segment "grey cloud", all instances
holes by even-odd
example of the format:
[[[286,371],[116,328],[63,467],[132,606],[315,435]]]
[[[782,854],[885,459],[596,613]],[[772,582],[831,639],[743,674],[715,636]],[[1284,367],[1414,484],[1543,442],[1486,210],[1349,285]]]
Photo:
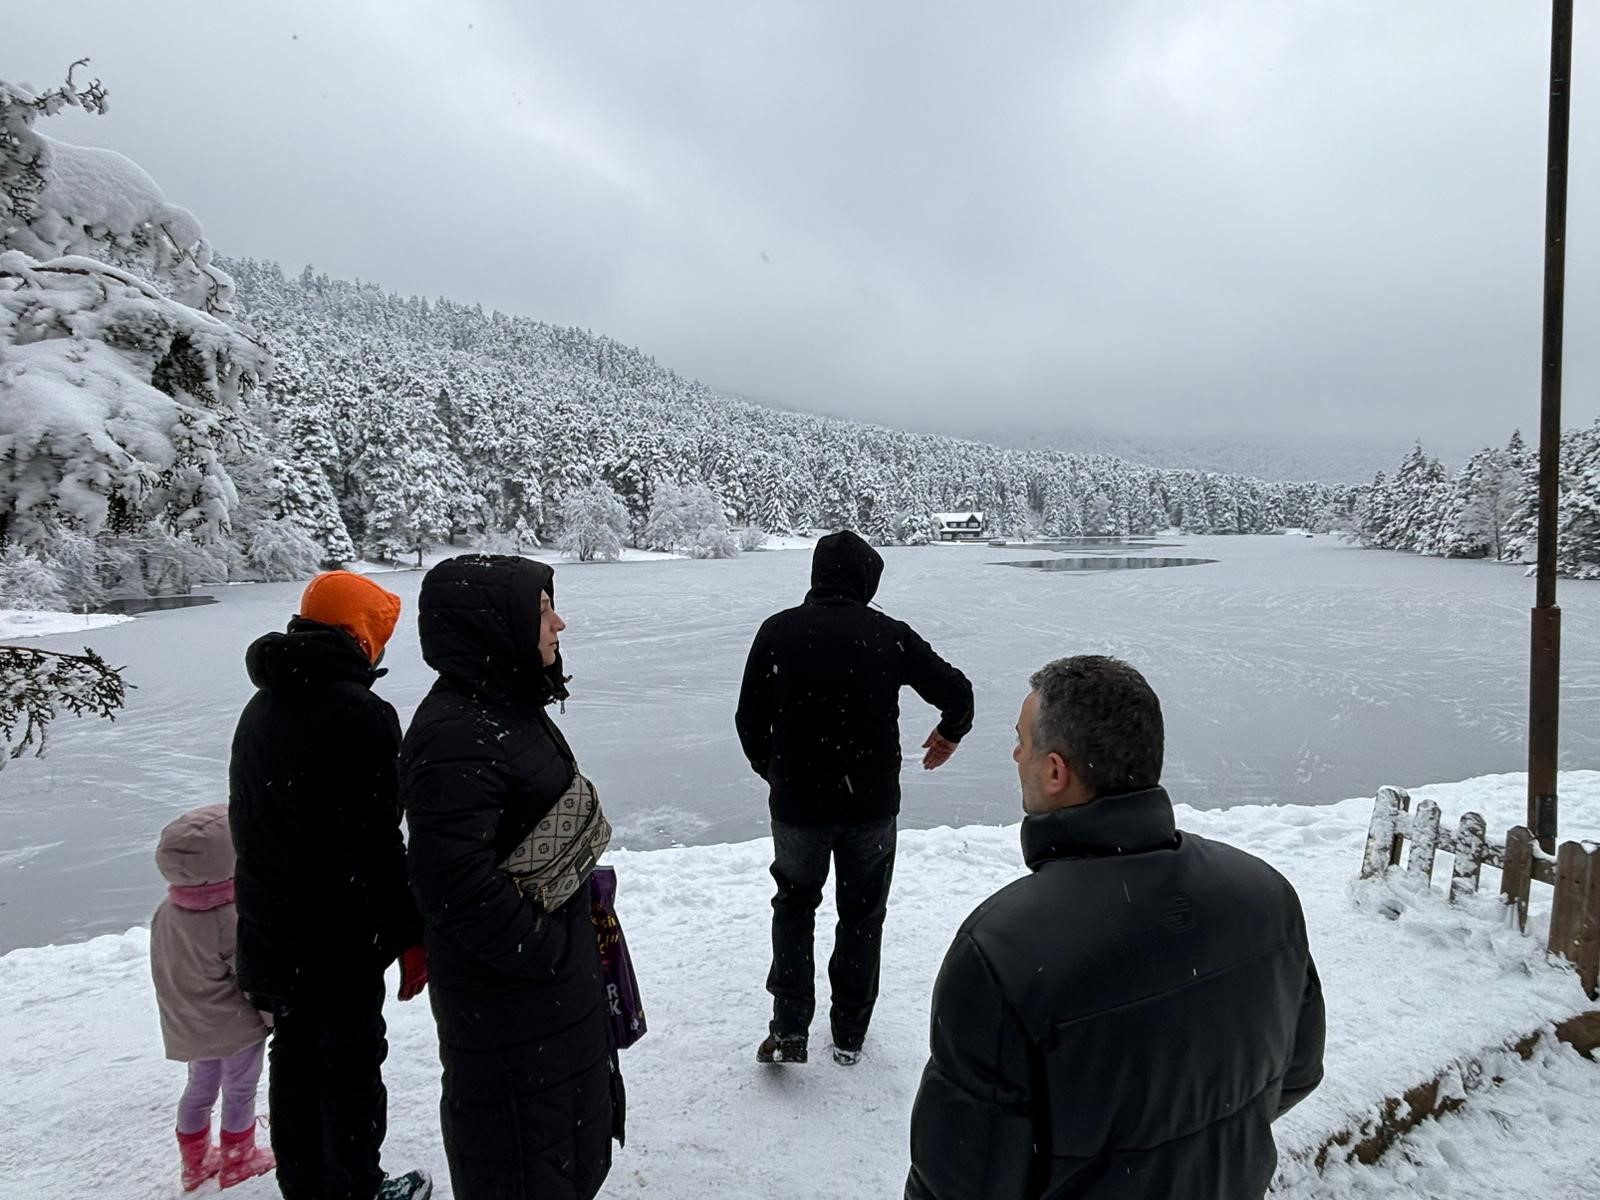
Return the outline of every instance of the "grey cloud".
[[[0,73],[42,81],[85,52],[113,92],[111,117],[54,121],[57,135],[123,148],[200,216],[218,246],[604,330],[720,387],[776,402],[919,426],[1067,426],[1488,439],[1534,424],[1537,390],[1548,10],[1487,0],[1333,3],[921,4],[285,4],[238,11],[166,0],[139,6],[103,1],[14,15]],[[1585,214],[1596,210],[1595,116],[1600,116],[1600,30],[1580,26],[1575,69],[1567,362],[1569,420],[1590,420],[1599,408],[1600,253]]]

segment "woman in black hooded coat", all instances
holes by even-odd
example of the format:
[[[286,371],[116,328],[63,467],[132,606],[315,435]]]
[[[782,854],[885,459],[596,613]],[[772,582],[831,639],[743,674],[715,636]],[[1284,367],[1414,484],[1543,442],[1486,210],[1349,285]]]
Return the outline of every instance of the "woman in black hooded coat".
[[[427,573],[420,594],[419,627],[424,660],[440,674],[404,737],[400,790],[409,828],[408,875],[424,920],[431,995],[443,1061],[442,1127],[452,1184],[457,1200],[586,1200],[597,1193],[610,1168],[612,1136],[622,1139],[622,1100],[586,886],[550,914],[522,893],[498,866],[569,787],[577,767],[571,750],[545,709],[566,695],[557,638],[564,624],[554,611],[552,568],[516,557],[470,555],[446,560]]]

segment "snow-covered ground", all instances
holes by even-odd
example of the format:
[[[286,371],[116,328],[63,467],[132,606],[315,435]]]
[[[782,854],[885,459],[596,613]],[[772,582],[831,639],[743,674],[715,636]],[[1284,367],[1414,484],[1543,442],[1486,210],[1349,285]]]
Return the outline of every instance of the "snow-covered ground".
[[[471,551],[464,545],[459,547],[437,546],[423,552],[420,568],[413,559],[400,562],[377,562],[358,560],[346,564],[347,569],[364,574],[387,574],[425,569],[449,557]],[[555,565],[568,565],[585,568],[613,565],[604,562],[580,563],[553,547],[539,547],[523,551],[521,556]],[[817,539],[813,536],[768,535],[766,540],[754,553],[781,550],[812,550]],[[619,562],[629,563],[692,560],[689,555],[625,546]]]
[[[752,1059],[769,1011],[763,983],[768,951],[768,841],[616,854],[618,905],[638,968],[652,1032],[623,1056],[630,1098],[629,1133],[604,1194],[614,1197],[881,1197],[897,1195],[906,1170],[908,1117],[925,1057],[929,993],[944,947],[971,906],[1022,871],[1016,826],[904,832],[887,927],[883,994],[863,1063],[847,1070],[823,1057],[803,1068],[759,1068]],[[1450,860],[1442,855],[1431,892],[1412,891],[1401,881],[1354,884],[1372,802],[1357,798],[1328,806],[1242,806],[1216,812],[1180,808],[1180,827],[1242,846],[1272,861],[1299,889],[1327,998],[1329,1029],[1326,1083],[1276,1126],[1283,1162],[1279,1197],[1438,1195],[1580,1197],[1599,1183],[1592,1115],[1600,1103],[1600,1066],[1555,1049],[1507,1069],[1503,1086],[1471,1095],[1461,1115],[1417,1131],[1376,1166],[1336,1165],[1319,1177],[1304,1161],[1330,1135],[1375,1114],[1379,1100],[1588,1006],[1573,974],[1544,960],[1542,895],[1526,938],[1507,927],[1494,899],[1496,872],[1486,870],[1481,901],[1452,909],[1443,898]],[[0,1195],[38,1200],[163,1200],[174,1193],[173,1109],[183,1069],[162,1059],[142,928],[74,945],[18,950],[0,959],[0,1016],[6,1085],[0,1095]],[[388,1169],[430,1168],[450,1196],[437,1125],[438,1074],[434,1029],[426,1004],[390,1002]],[[1414,790],[1439,802],[1448,824],[1473,807],[1499,832],[1522,818],[1525,779],[1508,774]],[[1600,831],[1600,771],[1562,775],[1563,819],[1568,830]],[[265,1200],[277,1193],[261,1179],[233,1191],[238,1200]],[[825,903],[818,929],[831,930],[831,905]],[[1016,791],[997,769],[996,791]]]
[[[1207,566],[1085,574],[1049,573],[993,564],[1050,557],[1049,550],[954,545],[887,551],[880,606],[911,623],[975,682],[977,724],[958,754],[938,772],[906,771],[904,826],[996,824],[1012,820],[1011,731],[1029,674],[1048,659],[1080,651],[1117,653],[1141,667],[1161,695],[1168,723],[1167,781],[1175,798],[1203,809],[1247,802],[1321,804],[1397,785],[1523,769],[1529,582],[1519,568],[1361,550],[1333,540],[1268,537],[1165,538],[1183,548],[1158,552],[1219,560]],[[148,857],[159,830],[177,810],[223,798],[231,730],[251,690],[242,665],[245,646],[263,631],[281,628],[298,602],[300,583],[217,588],[218,604],[146,615],[113,628],[41,638],[29,644],[70,651],[91,643],[135,685],[115,724],[63,718],[52,727],[49,756],[10,763],[0,784],[0,950],[122,930],[147,916],[159,889]],[[746,840],[766,832],[765,796],[739,750],[731,720],[748,643],[764,616],[803,597],[810,576],[808,553],[758,552],[727,561],[668,560],[555,566],[573,696],[560,723],[606,800],[622,845],[635,849]],[[1600,583],[1563,581],[1563,767],[1600,767]],[[415,601],[422,574],[412,569],[384,577],[406,603],[378,688],[407,718],[433,680],[416,646]],[[909,752],[923,739],[935,715],[907,692],[902,727]]]
[[[0,639],[32,638],[58,634],[71,635],[131,621],[132,617],[114,614],[94,613],[85,614],[43,611],[0,609]]]

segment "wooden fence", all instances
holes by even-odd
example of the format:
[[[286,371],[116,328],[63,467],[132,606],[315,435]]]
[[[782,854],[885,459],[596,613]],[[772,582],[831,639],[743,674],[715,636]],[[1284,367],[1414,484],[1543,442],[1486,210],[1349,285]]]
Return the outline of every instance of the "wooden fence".
[[[1509,830],[1503,844],[1487,839],[1484,817],[1471,811],[1463,815],[1454,834],[1441,828],[1438,804],[1424,799],[1411,812],[1411,799],[1404,789],[1387,785],[1378,790],[1360,877],[1371,878],[1400,865],[1407,838],[1412,848],[1403,868],[1406,876],[1428,887],[1438,853],[1453,855],[1449,902],[1477,892],[1484,864],[1501,870],[1500,897],[1513,910],[1519,930],[1525,931],[1529,896],[1533,883],[1547,884],[1554,890],[1547,950],[1573,963],[1588,997],[1600,999],[1600,845],[1570,841],[1563,843],[1553,858],[1541,852],[1528,828],[1520,825]]]

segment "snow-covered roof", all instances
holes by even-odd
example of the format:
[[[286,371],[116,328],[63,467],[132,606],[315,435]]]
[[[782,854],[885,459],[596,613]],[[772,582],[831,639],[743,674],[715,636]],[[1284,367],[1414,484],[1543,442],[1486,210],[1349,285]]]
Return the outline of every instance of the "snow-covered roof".
[[[952,524],[965,523],[971,520],[975,519],[981,523],[984,516],[983,511],[970,511],[968,512],[946,513],[935,513],[931,514],[934,520],[944,524]]]

